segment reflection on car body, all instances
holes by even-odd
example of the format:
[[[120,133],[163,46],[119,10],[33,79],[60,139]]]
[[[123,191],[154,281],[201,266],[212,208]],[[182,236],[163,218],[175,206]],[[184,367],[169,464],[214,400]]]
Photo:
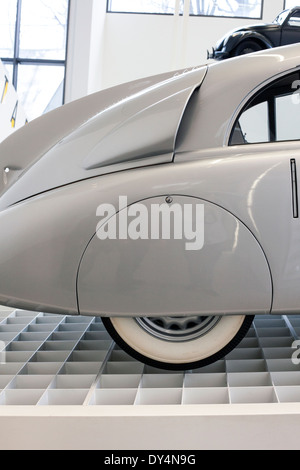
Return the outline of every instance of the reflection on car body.
[[[188,71],[154,76],[105,90],[64,106],[32,122],[12,135],[0,145],[0,159],[3,175],[0,198],[0,303],[14,307],[54,313],[100,316],[113,339],[133,357],[158,367],[180,370],[204,366],[218,360],[234,348],[245,336],[255,315],[300,313],[300,230],[298,188],[300,161],[299,44],[196,67]],[[204,212],[204,238],[198,249],[186,250],[186,239],[178,237],[148,237],[136,221],[142,221],[142,214],[150,214],[154,204],[167,214],[174,206],[184,214],[194,214],[199,204]],[[132,215],[135,226],[134,236],[122,237],[115,229]],[[108,236],[110,223],[115,236]],[[109,215],[98,209],[107,207]],[[120,197],[127,203],[119,206]]]
[[[260,24],[248,25],[234,30],[225,35],[217,44],[210,54],[208,51],[208,58],[220,60],[250,53],[265,49],[292,44],[300,42],[300,7],[295,7],[290,9],[285,10],[278,15],[272,23],[268,24]]]

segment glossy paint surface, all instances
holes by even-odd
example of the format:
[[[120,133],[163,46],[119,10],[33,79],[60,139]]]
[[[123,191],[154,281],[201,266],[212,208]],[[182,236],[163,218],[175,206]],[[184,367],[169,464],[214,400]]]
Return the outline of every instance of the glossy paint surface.
[[[141,84],[127,88],[132,92],[126,97],[126,87],[122,87],[122,99],[117,99],[120,92],[119,87],[107,91],[104,97],[101,110],[85,122],[71,131],[67,136],[59,140],[55,145],[41,153],[41,158],[29,163],[28,167],[23,168],[22,177],[17,180],[12,189],[8,188],[0,202],[7,205],[34,195],[63,185],[130,167],[145,166],[145,159],[149,158],[148,164],[171,162],[173,158],[176,137],[181,118],[189,99],[195,88],[200,85],[206,73],[206,66],[168,78],[162,82],[154,83],[150,79],[146,90],[140,90]],[[81,116],[81,107],[85,111],[86,104],[84,99],[79,102],[77,111]],[[17,144],[12,140],[7,143],[7,151],[10,155],[10,148]],[[95,99],[100,103],[104,92],[96,94]],[[27,143],[29,134],[33,139],[34,128],[27,133]],[[62,107],[63,117],[69,110],[65,111]],[[5,168],[11,166],[17,166],[7,163]],[[104,103],[109,103],[106,108]],[[51,120],[46,126],[51,125]]]
[[[248,41],[252,41],[260,46],[261,49],[265,49],[298,43],[300,39],[299,21],[300,7],[295,7],[281,13],[272,23],[266,24],[257,24],[249,25],[233,30],[223,37],[217,44],[211,58],[221,59],[235,56],[235,50],[237,46]]]
[[[300,313],[300,219],[293,216],[290,162],[292,158],[300,169],[300,141],[228,146],[229,136],[238,114],[248,100],[265,85],[276,78],[299,68],[300,46],[291,46],[210,65],[182,75],[177,81],[168,76],[162,86],[156,87],[157,81],[149,82],[149,95],[140,83],[139,93],[127,104],[133,107],[121,124],[119,118],[125,108],[116,106],[101,114],[96,111],[93,118],[88,108],[90,97],[74,105],[83,115],[74,117],[73,126],[64,123],[64,117],[72,108],[61,110],[61,129],[52,130],[43,147],[41,136],[34,142],[36,129],[47,136],[47,127],[60,116],[59,110],[23,130],[0,145],[0,162],[4,170],[9,155],[25,167],[22,175],[4,185],[0,199],[0,303],[27,309],[87,315],[187,315],[191,313],[220,314]],[[150,210],[153,203],[164,204],[168,196],[179,206],[202,204],[204,208],[204,245],[198,250],[186,251],[185,240],[98,240],[99,219],[97,211],[100,204],[112,204],[116,209],[115,219],[121,217],[118,208],[120,195],[126,196],[128,206],[141,202]],[[113,94],[111,90],[100,95],[110,103]],[[103,127],[116,130],[103,139]],[[158,133],[159,128],[167,118],[165,132]],[[128,93],[129,86],[116,92]],[[126,139],[135,132],[136,139]],[[150,140],[153,131],[153,154]],[[101,166],[106,157],[109,164]],[[86,124],[82,121],[90,114]],[[59,148],[67,150],[59,154]]]
[[[187,314],[187,307],[189,315],[200,314],[207,315],[269,313],[271,307],[272,291],[270,274],[267,263],[260,246],[246,227],[232,215],[218,206],[199,199],[171,194],[172,200],[171,208],[175,205],[180,206],[183,214],[186,203],[190,205],[195,213],[197,204],[203,206],[205,217],[204,244],[194,243],[200,248],[192,251],[186,249],[187,239],[178,240],[174,239],[133,240],[129,238],[122,240],[101,240],[95,235],[89,244],[80,265],[78,279],[79,311],[94,315],[100,311],[102,316],[123,315],[145,316],[178,315]],[[151,228],[150,212],[154,204],[166,207],[165,197],[157,197],[141,201],[149,215],[149,232]],[[125,209],[114,216],[120,220]]]

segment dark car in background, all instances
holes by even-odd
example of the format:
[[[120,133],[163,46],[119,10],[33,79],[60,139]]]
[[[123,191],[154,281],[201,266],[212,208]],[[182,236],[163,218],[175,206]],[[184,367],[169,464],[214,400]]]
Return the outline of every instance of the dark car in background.
[[[259,24],[246,26],[234,30],[229,33],[220,40],[212,51],[212,53],[208,53],[208,58],[220,60],[246,54],[264,49],[268,49],[280,46],[292,44],[300,42],[300,6],[282,11],[271,24]]]

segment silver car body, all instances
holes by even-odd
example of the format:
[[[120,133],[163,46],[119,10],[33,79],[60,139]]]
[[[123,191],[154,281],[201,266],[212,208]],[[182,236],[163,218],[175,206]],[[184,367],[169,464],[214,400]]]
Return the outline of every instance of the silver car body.
[[[0,159],[2,175],[0,203],[0,304],[47,312],[101,316],[138,316],[300,313],[300,220],[293,216],[290,159],[294,159],[300,169],[300,147],[298,141],[267,143],[243,146],[228,146],[234,122],[245,104],[256,92],[270,81],[300,67],[300,46],[296,45],[257,53],[176,73],[164,74],[106,90],[69,104],[32,122],[0,144]],[[204,244],[202,250],[186,251],[184,240],[100,240],[97,236],[97,209],[100,204],[112,204],[117,209],[114,217],[119,218],[123,210],[118,210],[119,195],[126,196],[129,206],[142,201],[148,209],[153,204],[165,204],[166,198],[182,206],[203,204],[205,213]]]

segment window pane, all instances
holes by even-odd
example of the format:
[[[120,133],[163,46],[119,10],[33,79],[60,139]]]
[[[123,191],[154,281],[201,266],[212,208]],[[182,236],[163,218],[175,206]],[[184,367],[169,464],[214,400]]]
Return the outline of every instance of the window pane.
[[[299,96],[300,77],[299,72],[293,72],[274,82],[256,95],[245,108],[238,120],[235,124],[231,136],[229,145],[237,145],[262,142],[269,142],[295,140],[300,140],[300,101]]]
[[[48,59],[65,60],[66,39],[68,4],[68,0],[27,0],[22,2],[20,37],[20,50],[19,55],[23,58]]]
[[[275,101],[276,105],[276,123],[277,139],[278,141],[293,140],[300,140],[300,106],[297,100],[295,101],[295,96],[292,94],[285,96],[277,97]]]
[[[190,15],[217,16],[221,16],[257,18],[261,18],[262,12],[262,0],[220,0],[216,2],[215,0],[190,0]],[[114,12],[149,13],[153,13],[174,14],[176,2],[175,0],[108,0],[108,11]],[[184,0],[180,0],[179,7],[180,14],[183,13]]]
[[[20,65],[18,69],[18,85],[17,89],[18,95],[27,115],[28,119],[31,120],[50,110],[62,105],[63,96],[64,66],[24,65]]]
[[[16,8],[17,0],[1,0],[0,30],[0,57],[13,57],[14,51],[14,38],[15,30],[16,12]]]
[[[289,27],[290,26],[299,28],[300,26],[300,13],[298,12],[299,13],[295,14],[291,17],[290,18],[288,22]]]
[[[239,121],[242,133],[244,138],[247,143],[269,142],[268,115],[268,107],[267,102],[264,102],[252,107],[244,112],[241,117]]]
[[[288,9],[299,5],[299,0],[298,1],[296,0],[297,1],[293,0],[286,0],[285,3],[285,8]]]
[[[12,82],[13,72],[13,66],[12,64],[3,62],[3,64],[7,72],[7,75],[10,82]]]
[[[174,14],[175,8],[176,0],[108,0],[108,11],[112,12],[149,13]]]
[[[262,0],[220,0],[216,2],[215,0],[191,0],[190,9],[190,14],[193,15],[236,17],[255,18],[262,18]]]

